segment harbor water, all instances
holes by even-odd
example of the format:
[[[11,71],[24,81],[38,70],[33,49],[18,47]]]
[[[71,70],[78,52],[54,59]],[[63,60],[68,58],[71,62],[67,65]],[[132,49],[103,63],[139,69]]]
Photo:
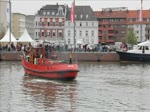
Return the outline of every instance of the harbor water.
[[[79,67],[80,71],[77,78],[75,80],[67,82],[65,81],[60,81],[43,79],[26,75],[24,75],[24,71],[20,61],[1,61],[0,64],[0,112],[150,112],[150,64],[146,63],[122,63],[118,62],[114,63],[90,62],[79,62]]]

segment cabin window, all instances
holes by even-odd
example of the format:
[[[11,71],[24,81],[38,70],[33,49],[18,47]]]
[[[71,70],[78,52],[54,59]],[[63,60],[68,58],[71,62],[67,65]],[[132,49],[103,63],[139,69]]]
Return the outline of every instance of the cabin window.
[[[149,50],[148,46],[145,46],[145,50]]]
[[[142,50],[142,46],[141,45],[138,49],[138,50]]]

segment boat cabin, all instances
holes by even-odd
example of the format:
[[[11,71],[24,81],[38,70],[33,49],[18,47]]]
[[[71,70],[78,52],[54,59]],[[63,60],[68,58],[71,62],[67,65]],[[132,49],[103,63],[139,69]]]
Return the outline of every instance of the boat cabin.
[[[150,41],[148,39],[148,41],[140,43],[141,44],[136,45],[136,46],[133,50],[129,50],[128,52],[135,53],[146,54],[150,54]]]

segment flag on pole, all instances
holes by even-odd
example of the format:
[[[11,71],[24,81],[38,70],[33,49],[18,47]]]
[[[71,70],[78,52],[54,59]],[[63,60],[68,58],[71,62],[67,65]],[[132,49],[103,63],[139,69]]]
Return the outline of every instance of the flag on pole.
[[[141,0],[141,7],[140,12],[139,19],[140,23],[142,20],[142,16],[143,4],[143,0]]]
[[[8,1],[7,3],[6,6],[7,4],[6,9],[6,17],[7,23],[10,23],[10,3]]]
[[[71,13],[70,18],[71,22],[75,22],[75,1],[73,1],[71,9]]]

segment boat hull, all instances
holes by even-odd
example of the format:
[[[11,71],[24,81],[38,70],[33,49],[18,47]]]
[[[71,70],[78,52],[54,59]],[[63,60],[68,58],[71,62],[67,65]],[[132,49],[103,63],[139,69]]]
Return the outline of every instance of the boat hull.
[[[120,51],[116,51],[119,56],[121,61],[131,61],[144,62],[150,62],[150,54],[146,54],[132,53]]]
[[[60,63],[55,63],[52,61],[46,61],[46,65],[45,62],[42,64],[34,64],[27,62],[22,56],[21,60],[22,58],[22,65],[24,68],[25,74],[27,74],[40,77],[51,79],[66,80],[72,80],[76,78],[78,74],[79,71],[78,66],[77,64]]]

